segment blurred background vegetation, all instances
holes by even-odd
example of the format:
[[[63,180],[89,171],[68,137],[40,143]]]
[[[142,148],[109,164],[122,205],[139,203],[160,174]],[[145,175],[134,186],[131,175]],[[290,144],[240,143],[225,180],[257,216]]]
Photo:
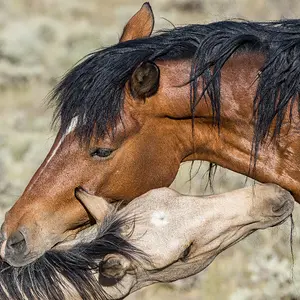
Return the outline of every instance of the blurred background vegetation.
[[[52,109],[47,107],[45,99],[55,84],[68,69],[86,54],[97,48],[116,43],[125,23],[142,6],[142,1],[134,0],[84,0],[0,0],[0,221],[2,222],[5,212],[19,196],[48,151],[56,133],[50,130]],[[129,297],[130,300],[147,299],[229,299],[233,300],[268,299],[300,299],[300,210],[297,205],[295,212],[294,251],[296,261],[292,267],[289,241],[290,235],[290,224],[286,223],[280,227],[256,233],[249,238],[223,253],[207,270],[191,278],[171,284],[160,284],[145,289]],[[300,7],[300,0],[151,0],[156,20],[156,29],[192,23],[204,23],[232,18],[242,18],[252,20],[271,20],[285,18],[297,18]],[[206,163],[202,164],[200,172],[196,173],[200,164],[196,163],[193,169],[196,175],[192,181],[188,183],[190,166],[186,165],[181,168],[173,187],[184,193],[202,194],[210,191],[204,190],[207,180]],[[242,187],[245,183],[245,177],[222,169],[217,172],[214,188],[217,193]]]

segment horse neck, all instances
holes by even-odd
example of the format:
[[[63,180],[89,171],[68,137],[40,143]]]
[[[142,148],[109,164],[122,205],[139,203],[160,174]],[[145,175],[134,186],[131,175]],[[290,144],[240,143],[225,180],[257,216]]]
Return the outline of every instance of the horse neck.
[[[175,97],[176,99],[171,105],[177,104],[175,118],[174,124],[181,122],[180,129],[176,130],[177,137],[185,147],[183,161],[196,160],[204,160],[215,163],[221,166],[251,177],[259,181],[276,183],[289,190],[300,200],[299,173],[297,167],[291,167],[291,163],[300,166],[300,160],[295,154],[295,150],[300,148],[293,135],[299,135],[293,125],[289,133],[281,139],[280,144],[269,143],[262,145],[256,163],[255,172],[251,172],[251,161],[253,164],[252,145],[254,135],[253,104],[257,86],[257,77],[265,59],[263,55],[245,53],[233,57],[226,63],[221,72],[221,114],[220,127],[213,125],[213,120],[210,100],[201,99],[195,110],[193,118],[194,130],[191,130],[192,118],[191,113],[187,114],[187,108],[190,103],[189,87],[179,88],[176,97],[173,90],[167,101]],[[190,66],[186,62],[178,74],[188,74]],[[185,100],[178,100],[184,96]]]

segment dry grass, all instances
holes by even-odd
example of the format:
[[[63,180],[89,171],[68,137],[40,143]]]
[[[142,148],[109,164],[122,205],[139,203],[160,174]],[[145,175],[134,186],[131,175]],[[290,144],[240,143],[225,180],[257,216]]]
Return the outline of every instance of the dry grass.
[[[138,9],[142,2],[135,0],[128,1],[120,0],[103,1],[99,0],[9,0],[0,0],[0,196],[0,219],[22,191],[35,170],[39,165],[50,147],[55,133],[50,131],[52,109],[47,109],[44,100],[54,83],[81,57],[96,48],[116,42],[124,24],[131,15]],[[288,224],[256,234],[223,253],[206,271],[192,278],[172,284],[154,286],[143,290],[129,297],[129,299],[230,299],[234,300],[267,299],[300,299],[300,263],[298,254],[300,250],[300,210],[298,206],[295,215],[296,230],[294,240],[294,248],[296,259],[294,270],[294,281],[291,276],[291,258],[289,244],[289,234],[290,228]],[[260,19],[267,20],[284,17],[295,18],[300,10],[300,2],[296,0],[201,0],[151,0],[157,21],[156,28],[172,27],[164,18],[176,24],[200,23],[230,18]],[[181,169],[174,186],[185,193],[190,192],[200,194],[204,192],[205,181],[202,177],[205,168],[197,175],[192,184],[186,182],[188,178],[187,166]],[[244,185],[244,177],[222,170],[216,177],[216,193],[234,189]]]

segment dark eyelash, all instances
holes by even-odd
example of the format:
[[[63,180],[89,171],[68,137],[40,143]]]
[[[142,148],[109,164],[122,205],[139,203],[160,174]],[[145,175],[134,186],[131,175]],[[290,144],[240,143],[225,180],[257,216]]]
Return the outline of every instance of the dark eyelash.
[[[93,157],[109,157],[112,153],[114,150],[115,149],[105,148],[95,148],[97,149],[92,149],[90,152],[90,156]]]

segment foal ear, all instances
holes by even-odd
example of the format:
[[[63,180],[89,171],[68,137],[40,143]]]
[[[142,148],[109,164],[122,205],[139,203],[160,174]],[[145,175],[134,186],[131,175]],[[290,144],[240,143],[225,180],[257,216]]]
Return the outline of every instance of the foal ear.
[[[124,256],[120,254],[107,254],[103,259],[100,264],[99,267],[99,276],[101,275],[107,278],[118,280],[122,279],[126,274],[129,268],[130,270],[131,265],[130,261]],[[101,278],[98,279],[101,281]]]
[[[148,2],[145,2],[141,8],[128,22],[123,31],[122,35],[120,39],[120,42],[128,41],[129,40],[141,38],[150,36],[153,30],[154,24],[154,17],[151,6]]]
[[[96,220],[97,224],[101,224],[103,221],[105,217],[112,209],[112,205],[107,202],[104,198],[88,194],[85,190],[80,187],[79,187],[75,189],[75,195],[77,199],[81,201],[81,202],[89,213],[90,213],[95,220]]]
[[[159,87],[160,71],[158,66],[153,62],[148,61],[140,64],[133,73],[129,82],[131,92],[134,98],[144,99],[153,95],[156,93]]]

